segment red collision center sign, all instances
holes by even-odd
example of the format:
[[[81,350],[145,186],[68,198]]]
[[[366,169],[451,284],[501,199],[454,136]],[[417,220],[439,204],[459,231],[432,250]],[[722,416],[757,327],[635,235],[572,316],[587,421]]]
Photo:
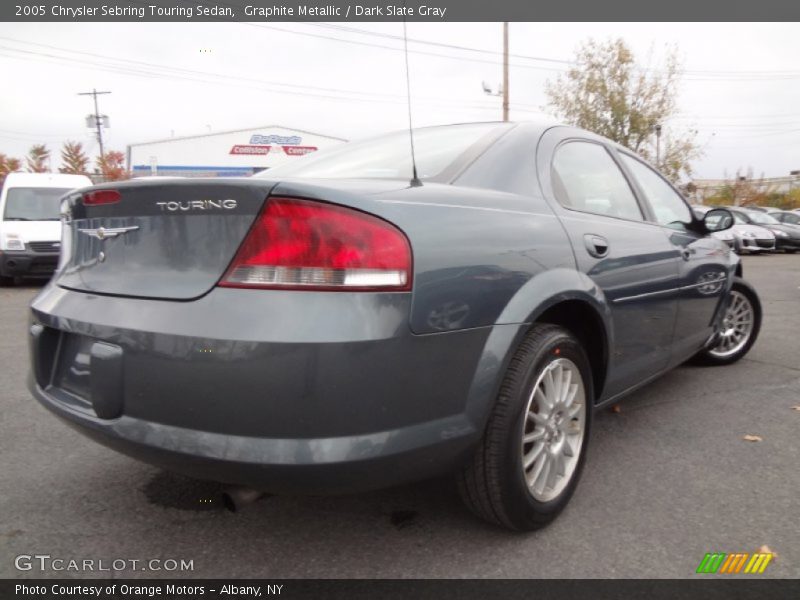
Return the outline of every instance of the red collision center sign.
[[[228,154],[235,155],[267,155],[273,147],[280,152],[281,147],[286,156],[301,156],[316,151],[318,148],[314,146],[277,146],[275,147],[267,145],[234,145]]]
[[[267,155],[272,147],[268,145],[234,145],[228,154],[235,155]]]
[[[293,156],[304,155],[315,151],[319,148],[311,146],[283,146],[284,152],[289,156]]]

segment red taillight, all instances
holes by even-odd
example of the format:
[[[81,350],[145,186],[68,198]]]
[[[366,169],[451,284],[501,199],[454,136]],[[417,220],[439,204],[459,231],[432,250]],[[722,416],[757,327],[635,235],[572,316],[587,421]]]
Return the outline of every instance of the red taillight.
[[[94,190],[83,195],[83,204],[87,206],[99,205],[116,203],[120,201],[121,197],[120,193],[115,190]]]
[[[326,203],[287,198],[270,198],[248,234],[220,284],[227,287],[334,290],[409,290],[411,286],[412,259],[410,245],[404,234],[390,223],[356,210]]]

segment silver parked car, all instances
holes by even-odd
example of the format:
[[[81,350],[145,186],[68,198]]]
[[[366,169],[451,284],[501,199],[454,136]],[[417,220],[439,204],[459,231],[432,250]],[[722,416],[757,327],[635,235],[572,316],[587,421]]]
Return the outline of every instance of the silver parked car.
[[[712,234],[716,238],[726,242],[730,246],[739,254],[746,253],[757,253],[774,251],[776,247],[775,235],[765,228],[748,223],[740,216],[738,217],[734,214],[735,223],[730,229]],[[694,205],[693,209],[698,218],[702,218],[712,207],[701,205]]]

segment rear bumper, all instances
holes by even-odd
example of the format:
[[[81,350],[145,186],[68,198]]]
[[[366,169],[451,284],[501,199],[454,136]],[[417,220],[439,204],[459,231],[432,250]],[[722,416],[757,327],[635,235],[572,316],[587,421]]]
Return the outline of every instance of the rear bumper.
[[[475,431],[463,415],[447,418],[394,430],[362,435],[322,438],[267,438],[229,435],[181,428],[124,416],[109,421],[72,405],[55,390],[43,391],[30,375],[29,388],[37,400],[83,434],[108,447],[139,460],[196,478],[249,486],[271,492],[290,493],[347,493],[381,488],[424,479],[451,471],[464,462],[476,440]]]
[[[56,269],[59,258],[59,253],[34,252],[29,250],[23,251],[0,251],[0,276],[13,277],[51,277]]]
[[[481,435],[481,416],[487,410],[490,394],[476,403],[473,380],[490,328],[420,336],[410,334],[407,323],[411,294],[263,293],[251,290],[218,289],[191,303],[104,297],[60,289],[51,283],[32,304],[30,391],[40,403],[94,440],[140,460],[199,478],[253,486],[270,491],[310,493],[359,491],[422,479],[452,470],[464,461]]]

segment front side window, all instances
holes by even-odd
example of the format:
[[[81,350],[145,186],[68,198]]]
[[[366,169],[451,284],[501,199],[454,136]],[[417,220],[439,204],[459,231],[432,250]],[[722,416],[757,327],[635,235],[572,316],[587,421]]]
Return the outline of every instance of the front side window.
[[[59,198],[71,190],[67,188],[21,188],[10,188],[7,193],[6,205],[3,217],[4,221],[47,221],[60,219],[60,211]]]
[[[643,220],[642,212],[626,179],[609,153],[602,145],[586,142],[569,142],[557,148],[552,167],[552,173],[554,192],[559,202],[568,209],[633,220]]]
[[[683,199],[658,173],[640,161],[624,153],[620,153],[623,163],[632,173],[637,182],[644,192],[653,209],[657,222],[662,225],[681,225],[693,222],[691,210]]]

